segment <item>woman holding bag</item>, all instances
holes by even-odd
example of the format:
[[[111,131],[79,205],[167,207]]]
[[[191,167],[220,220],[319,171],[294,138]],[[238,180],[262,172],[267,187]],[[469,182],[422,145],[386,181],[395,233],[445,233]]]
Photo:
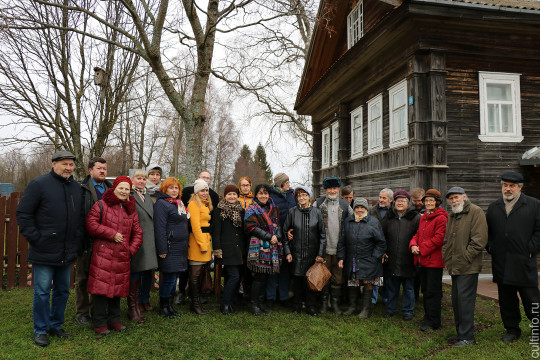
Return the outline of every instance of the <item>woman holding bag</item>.
[[[321,212],[318,208],[311,206],[311,191],[308,187],[302,186],[297,186],[294,193],[299,205],[289,209],[283,228],[283,232],[288,234],[292,233],[284,243],[284,250],[288,263],[292,262],[293,288],[294,295],[293,302],[293,312],[299,314],[301,313],[303,298],[305,298],[306,311],[308,315],[315,316],[319,315],[316,309],[316,293],[308,287],[306,275],[307,270],[316,262],[324,262],[325,249],[326,245],[326,237],[324,221]]]

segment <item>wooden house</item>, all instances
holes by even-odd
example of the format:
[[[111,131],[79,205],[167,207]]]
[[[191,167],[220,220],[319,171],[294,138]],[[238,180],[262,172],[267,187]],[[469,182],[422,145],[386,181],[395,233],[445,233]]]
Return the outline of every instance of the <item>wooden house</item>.
[[[321,0],[316,30],[312,39],[295,106],[298,113],[312,116],[313,142],[313,184],[316,195],[322,192],[322,179],[328,176],[340,176],[345,184],[351,184],[357,194],[375,202],[381,189],[387,187],[394,189],[437,188],[444,194],[452,186],[463,186],[472,201],[485,209],[489,203],[501,196],[500,175],[509,170],[522,172],[526,180],[524,192],[540,199],[540,156],[529,156],[540,143],[540,2],[531,0]]]

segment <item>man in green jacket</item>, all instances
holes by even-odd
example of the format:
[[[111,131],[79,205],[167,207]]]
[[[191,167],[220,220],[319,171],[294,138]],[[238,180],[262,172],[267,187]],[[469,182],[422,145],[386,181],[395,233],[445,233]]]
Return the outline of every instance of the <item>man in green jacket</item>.
[[[474,317],[475,303],[478,281],[478,276],[482,267],[482,251],[486,247],[488,239],[488,229],[485,214],[480,208],[469,201],[462,187],[451,187],[446,196],[452,208],[448,219],[443,246],[443,259],[447,269],[452,278],[452,304],[457,334],[452,340],[456,341],[452,347],[462,347],[475,343],[474,328]]]

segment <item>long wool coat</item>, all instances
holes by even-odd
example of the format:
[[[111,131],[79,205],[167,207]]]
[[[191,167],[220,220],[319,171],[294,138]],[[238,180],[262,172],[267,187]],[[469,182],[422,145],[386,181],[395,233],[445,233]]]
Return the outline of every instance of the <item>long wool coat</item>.
[[[157,257],[155,243],[154,232],[153,211],[154,203],[149,195],[147,193],[143,200],[140,195],[132,191],[132,194],[136,202],[136,209],[138,214],[140,225],[143,231],[143,242],[138,252],[133,258],[131,262],[131,272],[139,272],[154,269],[158,267]]]
[[[227,218],[223,219],[222,214],[222,209],[218,208],[213,211],[212,222],[212,242],[214,250],[222,250],[222,259],[218,261],[224,265],[241,265],[245,263],[247,248],[244,230],[243,222],[245,211],[242,209],[240,216],[242,220],[240,227],[235,227],[231,219]]]
[[[102,203],[103,210],[99,207],[100,202],[95,203],[86,219],[86,228],[90,236],[95,239],[93,247],[88,283],[88,293],[105,296],[109,298],[118,297],[127,297],[129,292],[130,268],[130,260],[136,254],[142,243],[143,239],[136,208],[135,199],[131,195],[126,203],[122,203],[114,193],[111,188],[104,192]],[[120,233],[123,237],[123,241],[119,244],[113,240],[116,233]]]

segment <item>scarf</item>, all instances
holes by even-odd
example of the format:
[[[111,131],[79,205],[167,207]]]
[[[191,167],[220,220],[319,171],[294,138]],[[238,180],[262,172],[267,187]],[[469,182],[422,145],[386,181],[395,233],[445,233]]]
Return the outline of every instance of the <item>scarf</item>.
[[[241,211],[244,209],[239,201],[237,201],[233,204],[231,204],[224,199],[222,199],[218,204],[218,208],[222,210],[220,216],[222,220],[229,219],[232,221],[234,227],[242,227],[242,222]]]
[[[180,198],[175,198],[167,197],[169,198],[164,198],[166,201],[172,204],[177,206],[179,215],[184,215],[184,213],[187,217],[188,220],[190,217],[189,211],[187,209],[184,205]]]

